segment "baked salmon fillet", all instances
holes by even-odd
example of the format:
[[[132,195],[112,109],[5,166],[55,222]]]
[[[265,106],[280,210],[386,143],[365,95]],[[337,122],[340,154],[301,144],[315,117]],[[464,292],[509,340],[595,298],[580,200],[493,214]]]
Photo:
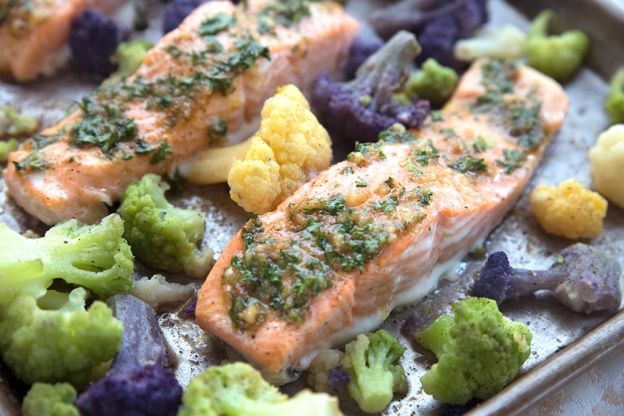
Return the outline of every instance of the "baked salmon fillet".
[[[539,162],[545,146],[563,123],[568,105],[566,94],[556,82],[528,67],[493,60],[476,62],[463,77],[454,95],[442,112],[433,114],[420,131],[408,131],[397,125],[382,133],[378,143],[357,145],[346,161],[336,164],[302,187],[274,211],[250,220],[227,246],[201,288],[196,309],[196,320],[202,328],[216,335],[261,369],[273,382],[286,382],[296,377],[322,349],[340,344],[362,332],[372,330],[381,324],[394,308],[417,301],[436,288],[442,275],[453,267],[500,222],[519,197]]]
[[[41,75],[49,75],[65,63],[68,53],[66,46],[73,19],[86,9],[98,10],[108,14],[113,12],[126,1],[124,0],[0,0],[0,74],[10,77],[20,82],[32,80]]]
[[[335,2],[281,2],[255,0],[240,8],[227,1],[212,1],[198,8],[175,30],[166,35],[148,54],[146,60],[134,75],[118,83],[104,84],[89,97],[84,98],[67,118],[30,140],[11,156],[3,175],[10,194],[21,207],[48,225],[72,218],[91,223],[103,217],[131,181],[139,179],[147,173],[173,173],[178,168],[183,171],[201,151],[209,147],[244,140],[257,128],[260,111],[265,100],[273,95],[278,86],[295,83],[305,94],[322,71],[336,72],[360,26]]]

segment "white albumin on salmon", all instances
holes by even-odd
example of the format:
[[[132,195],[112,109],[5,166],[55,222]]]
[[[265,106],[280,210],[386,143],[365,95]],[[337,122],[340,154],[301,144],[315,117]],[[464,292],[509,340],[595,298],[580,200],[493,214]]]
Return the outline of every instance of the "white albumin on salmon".
[[[0,75],[6,75],[19,82],[30,81],[41,75],[49,75],[65,63],[69,54],[69,50],[66,46],[73,19],[86,9],[98,10],[106,14],[113,13],[126,0],[0,0]]]
[[[345,342],[359,333],[376,329],[394,308],[417,301],[436,288],[442,275],[488,235],[516,202],[540,161],[544,148],[563,123],[568,105],[566,94],[556,82],[532,69],[496,61],[478,61],[463,77],[451,101],[418,131],[408,132],[396,127],[383,134],[384,141],[360,147],[344,161],[335,165],[302,187],[275,210],[249,222],[229,243],[202,286],[195,314],[200,326],[224,340],[277,383],[289,381],[306,368],[320,350]]]
[[[251,0],[244,10],[228,1],[211,1],[198,8],[175,30],[168,34],[149,52],[145,61],[135,74],[121,83],[104,85],[79,103],[80,107],[55,126],[44,131],[11,155],[4,176],[10,195],[28,212],[49,225],[72,218],[89,223],[99,220],[120,196],[130,182],[150,173],[172,173],[207,147],[243,140],[256,129],[261,106],[282,85],[295,83],[305,94],[322,71],[336,72],[360,26],[335,2],[285,2],[287,9],[274,7],[277,1]]]

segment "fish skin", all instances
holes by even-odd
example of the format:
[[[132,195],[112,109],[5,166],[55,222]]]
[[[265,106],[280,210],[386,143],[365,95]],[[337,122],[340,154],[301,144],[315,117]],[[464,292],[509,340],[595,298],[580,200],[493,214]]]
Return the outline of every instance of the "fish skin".
[[[381,324],[394,308],[414,301],[435,289],[437,281],[428,279],[437,263],[462,257],[485,238],[515,204],[539,163],[544,149],[563,123],[568,106],[568,100],[562,88],[556,82],[532,69],[522,66],[515,81],[515,93],[523,97],[531,95],[542,103],[540,113],[546,138],[530,154],[522,167],[507,175],[496,162],[502,157],[502,149],[517,149],[518,145],[501,125],[484,115],[471,112],[470,107],[483,92],[480,69],[484,61],[477,61],[462,78],[453,97],[441,112],[443,120],[436,122],[430,120],[418,131],[412,132],[416,137],[430,139],[445,157],[423,169],[423,174],[415,178],[409,177],[405,162],[411,144],[386,144],[383,148],[386,157],[362,167],[350,161],[339,162],[303,186],[274,211],[259,217],[266,233],[278,241],[287,241],[288,206],[317,198],[328,198],[338,192],[346,196],[347,203],[351,192],[364,192],[355,186],[355,179],[365,179],[369,189],[376,190],[390,176],[403,184],[427,186],[433,193],[432,203],[425,208],[426,216],[418,225],[400,235],[390,243],[360,272],[337,272],[332,280],[333,286],[320,293],[309,302],[304,322],[299,325],[291,324],[270,309],[266,319],[255,328],[244,331],[236,329],[229,315],[230,301],[222,282],[223,273],[242,248],[241,232],[236,234],[225,249],[201,288],[196,309],[196,318],[200,326],[223,340],[266,374],[273,382],[286,383],[307,367],[319,350],[344,343],[359,333],[371,330]],[[456,139],[442,133],[450,127],[469,145],[477,136],[484,136],[496,145],[480,154],[488,164],[488,174],[461,174],[447,166],[462,150]],[[355,172],[347,177],[340,173],[348,166]],[[372,192],[367,201],[378,200],[380,196]],[[355,324],[367,318],[371,318],[360,327]],[[409,293],[420,288],[420,296]]]

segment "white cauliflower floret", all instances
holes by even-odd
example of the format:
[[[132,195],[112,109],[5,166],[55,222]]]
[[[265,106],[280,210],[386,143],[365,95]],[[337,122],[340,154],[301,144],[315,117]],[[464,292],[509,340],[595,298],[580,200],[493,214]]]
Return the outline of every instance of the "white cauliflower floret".
[[[595,146],[590,150],[589,155],[591,163],[593,184],[597,191],[623,209],[624,206],[624,124],[618,124],[613,126],[600,135]]]
[[[155,311],[159,312],[162,306],[172,304],[178,304],[183,302],[189,298],[195,289],[194,284],[188,284],[184,285],[175,283],[168,282],[163,275],[157,274],[150,278],[144,277],[136,281],[132,290],[132,294],[152,307]]]
[[[526,52],[526,43],[527,37],[523,32],[514,26],[506,25],[499,28],[486,28],[478,32],[476,37],[458,41],[455,46],[454,53],[457,59],[465,61],[472,61],[484,57],[504,59],[517,59],[523,57]]]

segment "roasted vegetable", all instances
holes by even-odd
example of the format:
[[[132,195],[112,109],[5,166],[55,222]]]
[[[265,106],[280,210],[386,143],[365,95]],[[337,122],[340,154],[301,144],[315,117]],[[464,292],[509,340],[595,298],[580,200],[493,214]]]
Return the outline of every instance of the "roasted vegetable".
[[[360,31],[350,47],[343,68],[343,72],[346,79],[349,80],[354,78],[359,67],[373,54],[383,47],[384,41],[374,32],[367,28]]]
[[[302,391],[290,399],[275,387],[264,381],[260,373],[247,364],[239,362],[236,363],[210,367],[203,373],[192,379],[183,397],[183,405],[178,416],[237,416],[241,415],[252,416],[336,416],[341,415],[336,399],[324,393],[312,393],[308,391]]]
[[[570,30],[558,35],[548,35],[548,26],[551,19],[554,15],[552,11],[542,11],[534,20],[528,34],[527,49],[528,64],[533,67],[561,82],[566,81],[579,70],[589,47],[590,41],[586,34],[578,30]]]
[[[584,187],[574,179],[570,179],[561,183],[558,188],[547,185],[538,185],[530,194],[530,202],[532,211],[542,228],[548,233],[570,239],[589,239],[597,237],[603,231],[603,223],[607,210],[607,201],[597,193]]]
[[[129,369],[148,366],[158,366],[165,367],[171,364],[168,354],[168,346],[157,320],[154,310],[148,305],[139,299],[129,294],[122,294],[111,297],[107,302],[116,317],[124,326],[121,347],[112,364],[112,369]]]
[[[486,297],[496,300],[499,304],[509,299],[517,299],[544,290],[551,291],[558,301],[576,312],[584,312],[605,311],[614,312],[619,309],[621,301],[619,282],[622,272],[621,265],[614,259],[598,248],[578,243],[561,251],[555,262],[550,269],[537,271],[512,268],[504,252],[497,252],[490,255],[475,281],[472,291],[473,296]]]
[[[270,211],[302,185],[321,171],[329,167],[332,157],[331,140],[327,132],[312,113],[304,96],[294,85],[288,85],[278,89],[276,95],[266,101],[262,110],[260,128],[254,136],[242,144],[228,147],[208,150],[199,157],[188,177],[192,181],[204,184],[218,183],[227,181],[231,189],[230,197],[246,211],[258,214]]]
[[[613,126],[599,136],[597,142],[588,154],[591,162],[592,178],[593,184],[598,192],[620,207],[624,208],[624,166],[624,124]]]
[[[170,0],[165,8],[163,15],[163,32],[167,33],[177,28],[182,22],[191,12],[202,4],[209,0]]]
[[[415,34],[422,47],[422,53],[419,59],[420,63],[429,58],[433,58],[442,65],[451,67],[457,70],[465,68],[466,64],[454,58],[454,44],[460,39],[472,36],[475,31],[489,19],[485,0],[403,0],[387,7],[380,8],[371,15],[370,23],[374,28],[384,39],[388,39],[401,30],[406,30]]]
[[[407,380],[404,370],[399,361],[405,350],[400,344],[398,340],[385,330],[380,330],[374,333],[362,334],[353,341],[346,345],[343,365],[349,373],[351,379],[348,385],[349,394],[358,404],[363,411],[370,413],[382,412],[392,400],[394,393],[405,393],[408,388]]]
[[[98,375],[120,348],[123,329],[122,324],[114,318],[110,309],[102,302],[96,301],[86,310],[85,305],[87,294],[83,288],[78,288],[67,294],[50,290],[38,300],[28,295],[20,295],[2,309],[0,313],[0,349],[4,361],[18,378],[26,383],[45,382],[70,382],[76,385],[82,385]]]
[[[158,175],[148,174],[139,181],[131,184],[126,190],[121,199],[121,204],[118,211],[124,221],[124,236],[128,241],[135,255],[143,262],[154,269],[172,272],[183,272],[194,278],[204,278],[212,265],[214,252],[208,248],[198,250],[198,245],[202,242],[205,230],[205,216],[202,212],[175,207],[166,200],[165,191],[170,188]]]
[[[7,141],[0,141],[0,163],[5,162],[8,160],[9,154],[17,149],[18,145],[17,140],[13,139],[11,139]]]
[[[36,132],[39,124],[36,118],[19,112],[16,108],[9,106],[0,108],[0,138],[9,138],[27,136]]]
[[[328,349],[319,353],[312,363],[308,373],[307,381],[311,388],[315,391],[334,393],[343,391],[347,386],[351,378],[350,374],[342,366],[342,361],[345,355],[341,351],[334,349]]]
[[[525,56],[527,38],[525,34],[515,26],[509,25],[505,25],[498,28],[486,28],[479,31],[475,37],[458,41],[455,46],[454,53],[456,58],[460,60],[470,62],[480,58],[492,58],[510,60],[520,59]]]
[[[117,64],[117,70],[109,77],[108,82],[116,82],[134,73],[144,61],[148,51],[153,47],[152,43],[142,39],[138,39],[132,41],[121,43],[117,48],[114,56],[113,57],[113,62]]]
[[[146,303],[159,313],[165,305],[179,304],[187,300],[193,294],[195,287],[192,283],[184,285],[167,281],[164,275],[157,274],[149,278],[144,277],[136,281],[132,290],[132,294]]]
[[[22,412],[24,416],[80,416],[78,410],[74,405],[75,400],[77,395],[75,389],[69,384],[65,383],[53,384],[35,383],[30,389],[23,400],[22,407]]]
[[[609,115],[612,124],[619,123],[624,123],[624,65],[614,74],[611,80],[609,92],[605,102],[605,108]]]
[[[320,76],[313,89],[313,105],[321,122],[328,130],[335,141],[375,141],[379,133],[396,123],[412,128],[418,127],[429,113],[429,102],[417,99],[407,103],[395,98],[395,92],[402,92],[413,67],[412,63],[420,51],[420,47],[414,36],[406,32],[400,32],[381,49],[374,54],[359,68],[355,79],[346,83],[332,81],[326,74]]]
[[[76,405],[83,416],[139,415],[160,416],[175,416],[180,405],[183,391],[174,374],[160,366],[145,366],[127,369],[112,369],[106,376],[92,384],[88,389],[79,396]]]
[[[433,59],[429,59],[423,63],[420,70],[415,71],[410,77],[406,86],[406,91],[408,95],[429,101],[433,105],[437,107],[441,106],[449,99],[456,87],[458,80],[458,75],[454,70],[440,65]]]
[[[112,60],[119,44],[128,38],[129,33],[126,29],[122,28],[112,19],[96,11],[86,10],[73,20],[69,38],[69,44],[73,60],[77,67],[86,72],[104,78],[108,76],[115,71],[116,67]]]
[[[134,269],[133,256],[127,243],[123,238],[123,224],[119,215],[110,215],[102,220],[100,224],[88,226],[73,220],[57,225],[49,230],[43,238],[27,238],[10,229],[6,224],[0,224],[0,306],[19,294],[28,294],[38,299],[52,283],[54,279],[61,279],[70,284],[83,286],[102,298],[106,298],[117,293],[127,292],[132,287],[132,274]]]
[[[500,313],[494,300],[482,298],[468,298],[452,305],[453,316],[444,315],[435,320],[430,326],[415,334],[418,343],[435,354],[439,361],[421,378],[422,389],[440,402],[462,405],[473,398],[486,399],[492,396],[513,380],[530,354],[532,334],[525,324],[512,321]]]

